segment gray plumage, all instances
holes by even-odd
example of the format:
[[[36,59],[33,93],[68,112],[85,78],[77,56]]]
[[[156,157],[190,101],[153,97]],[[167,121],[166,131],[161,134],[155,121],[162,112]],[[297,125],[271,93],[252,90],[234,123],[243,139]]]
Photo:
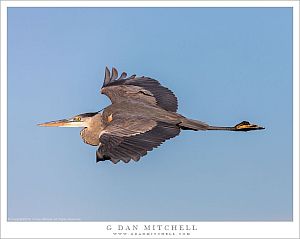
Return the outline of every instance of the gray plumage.
[[[104,81],[103,85],[101,89],[101,93],[109,97],[112,103],[101,112],[87,113],[78,115],[66,120],[61,120],[40,124],[40,126],[84,127],[80,134],[84,142],[94,146],[98,146],[96,153],[96,162],[109,160],[115,163],[122,161],[127,163],[131,160],[137,161],[148,152],[162,144],[163,142],[176,136],[183,130],[216,130],[247,131],[261,129],[265,128],[244,121],[232,127],[223,127],[211,126],[201,121],[189,119],[177,113],[178,104],[177,99],[173,92],[160,84],[157,80],[147,77],[137,77],[133,75],[127,78],[127,74],[124,71],[118,79],[118,70],[112,67],[112,75],[106,66]]]

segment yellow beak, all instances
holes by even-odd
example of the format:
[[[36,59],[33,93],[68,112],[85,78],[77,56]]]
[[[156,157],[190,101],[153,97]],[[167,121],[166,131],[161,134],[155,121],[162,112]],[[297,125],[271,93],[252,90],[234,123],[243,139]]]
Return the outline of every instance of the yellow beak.
[[[62,120],[53,121],[39,124],[38,125],[38,126],[51,127],[85,127],[85,122],[80,121],[76,121],[64,119]]]

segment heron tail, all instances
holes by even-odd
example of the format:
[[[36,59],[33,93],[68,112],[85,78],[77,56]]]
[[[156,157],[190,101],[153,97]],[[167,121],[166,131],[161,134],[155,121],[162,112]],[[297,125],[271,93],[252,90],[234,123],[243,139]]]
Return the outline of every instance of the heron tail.
[[[183,118],[181,123],[178,124],[179,127],[184,130],[192,130],[196,131],[203,130],[207,130],[209,127],[209,125],[203,122],[196,120],[185,118]]]

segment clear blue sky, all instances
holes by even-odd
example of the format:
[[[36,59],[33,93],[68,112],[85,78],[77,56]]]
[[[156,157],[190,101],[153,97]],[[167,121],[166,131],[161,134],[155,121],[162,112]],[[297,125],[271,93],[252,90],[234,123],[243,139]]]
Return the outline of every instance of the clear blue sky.
[[[94,8],[9,8],[8,13],[8,219],[24,218],[39,219],[124,220],[292,220],[292,8],[184,8],[150,9]],[[114,67],[129,74],[146,75],[156,79],[176,93],[179,101],[179,112],[191,118],[198,119],[213,125],[232,125],[245,120],[265,126],[267,130],[254,132],[202,132],[184,131],[177,137],[167,142],[137,162],[114,164],[110,162],[95,163],[95,148],[83,143],[77,128],[44,128],[36,126],[37,123],[70,117],[79,113],[97,111],[110,104],[107,97],[98,93],[102,85],[105,66]]]

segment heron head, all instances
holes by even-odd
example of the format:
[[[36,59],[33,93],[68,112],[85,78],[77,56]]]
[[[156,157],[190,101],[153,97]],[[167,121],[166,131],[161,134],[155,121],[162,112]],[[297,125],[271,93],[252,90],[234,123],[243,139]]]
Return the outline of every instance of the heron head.
[[[38,124],[38,126],[55,127],[88,127],[90,120],[92,117],[99,113],[100,112],[95,112],[91,113],[85,113],[74,116],[68,119],[64,119],[60,120],[52,121],[44,123]]]
[[[242,121],[242,122],[234,126],[235,130],[238,131],[245,131],[256,130],[260,130],[265,129],[264,127],[254,124],[252,124],[247,121]]]

